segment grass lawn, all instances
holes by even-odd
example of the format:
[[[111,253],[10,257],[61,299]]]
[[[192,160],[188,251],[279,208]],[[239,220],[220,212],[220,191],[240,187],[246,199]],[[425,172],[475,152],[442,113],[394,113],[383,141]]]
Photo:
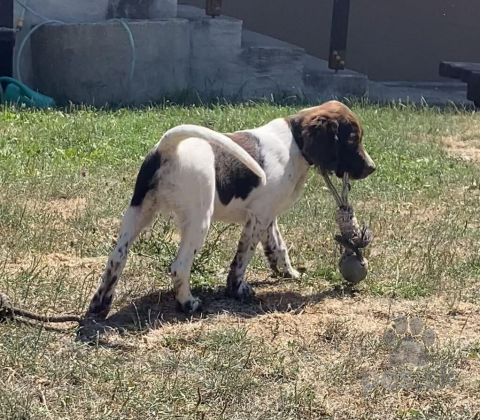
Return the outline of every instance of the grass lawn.
[[[190,320],[176,312],[168,272],[178,246],[178,234],[170,218],[158,218],[133,246],[112,311],[94,347],[75,341],[75,329],[60,333],[11,321],[0,322],[0,419],[137,419],[168,418],[230,419],[471,418],[480,415],[480,219],[480,115],[467,112],[405,107],[380,107],[358,104],[352,106],[365,128],[365,146],[378,166],[374,176],[354,184],[351,196],[359,221],[370,224],[375,237],[366,254],[370,262],[369,275],[355,293],[343,289],[337,266],[339,252],[335,242],[334,203],[319,176],[312,172],[303,197],[280,224],[294,266],[307,270],[299,281],[272,278],[259,248],[246,274],[259,299],[245,306],[223,296],[226,274],[241,231],[235,226],[215,224],[193,267],[192,283],[204,304],[203,316]],[[84,312],[98,284],[103,267],[115,241],[122,214],[131,197],[136,174],[145,155],[167,129],[182,123],[201,124],[223,132],[250,128],[296,112],[296,108],[261,104],[213,107],[169,107],[110,112],[90,110],[32,112],[0,108],[0,291],[7,293],[17,305],[46,314]],[[389,347],[383,343],[383,332],[398,315],[419,316],[437,335],[430,349],[430,366],[436,373],[443,367],[455,374],[456,388],[386,389],[380,385],[363,395],[362,372],[409,371],[420,385],[424,368],[388,368]]]

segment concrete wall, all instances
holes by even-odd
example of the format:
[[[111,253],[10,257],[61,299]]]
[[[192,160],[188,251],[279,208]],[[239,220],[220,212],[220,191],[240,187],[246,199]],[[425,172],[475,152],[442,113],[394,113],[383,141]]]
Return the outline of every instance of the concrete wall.
[[[80,103],[102,106],[106,104],[143,104],[160,100],[166,96],[187,91],[195,93],[206,99],[220,97],[236,100],[255,99],[276,96],[302,95],[304,91],[304,50],[290,45],[242,45],[242,20],[223,16],[213,19],[204,15],[202,9],[186,6],[174,9],[178,17],[140,19],[129,19],[128,24],[133,36],[136,54],[133,82],[129,84],[132,61],[132,50],[127,33],[119,21],[106,19],[110,15],[119,16],[112,8],[124,4],[123,0],[94,0],[86,10],[79,6],[84,0],[44,0],[43,7],[36,3],[36,11],[60,22],[38,26],[31,37],[29,48],[24,50],[21,66],[22,82],[55,99],[57,104]],[[133,0],[137,5],[122,12],[132,18],[132,10],[139,17],[145,13],[144,5],[161,2],[166,5],[177,0]],[[43,21],[29,14],[25,30]],[[56,10],[53,6],[58,1],[69,1],[70,8],[64,4]]]
[[[109,4],[119,2],[117,0],[22,0],[25,3],[38,13],[48,19],[57,20],[67,23],[92,23],[105,21]],[[24,26],[22,31],[17,34],[16,41],[17,46],[15,52],[17,53],[20,45],[28,32],[32,27],[42,22],[44,20],[27,11],[23,12],[24,8],[14,1],[15,11],[15,21],[24,14]],[[177,0],[150,0],[151,5],[149,9],[152,14],[151,18],[171,17],[175,17],[177,9]],[[23,82],[30,86],[33,86],[32,64],[31,57],[31,43],[27,40],[20,62],[20,70]],[[16,68],[13,73],[17,78]]]
[[[480,62],[480,0],[356,0],[351,2],[349,41],[347,61],[347,67],[365,74],[372,80],[391,80],[432,81],[441,79],[438,75],[438,63],[443,60]],[[245,28],[278,38],[305,48],[307,53],[328,60],[331,18],[333,0],[224,0],[223,13],[243,20]],[[206,0],[180,0],[180,3],[204,7]]]
[[[34,85],[39,91],[54,98],[59,105],[65,105],[69,102],[89,104],[100,106],[107,104],[133,104],[138,105],[156,101],[167,95],[187,90],[190,78],[190,44],[189,21],[182,19],[173,19],[134,21],[128,23],[135,42],[136,55],[134,76],[130,85],[131,60],[132,56],[127,34],[119,22],[113,21],[89,24],[55,24],[43,26],[32,36],[32,49]]]
[[[176,0],[74,0],[32,0],[36,11],[48,18],[60,21],[37,26],[21,59],[22,81],[32,88],[52,97],[61,105],[71,102],[102,106],[106,104],[142,104],[184,91],[196,93],[206,99],[221,97],[233,100],[292,97],[297,96],[311,98],[339,96],[354,94],[363,95],[366,91],[366,78],[357,74],[351,76],[346,84],[343,76],[348,74],[335,75],[324,68],[324,61],[305,56],[304,49],[266,37],[242,31],[243,21],[223,15],[215,19],[205,16],[202,9],[189,6],[176,7]],[[132,31],[136,54],[133,84],[129,84],[132,59],[132,50],[127,33],[119,21],[108,20],[108,16],[129,17],[128,26]],[[43,20],[27,12],[25,26],[18,39],[19,45],[28,30]],[[155,4],[165,6],[164,12],[171,13],[170,4],[175,6],[176,17],[158,18],[150,6]],[[125,2],[134,2],[125,8]],[[306,28],[299,25],[299,31]]]

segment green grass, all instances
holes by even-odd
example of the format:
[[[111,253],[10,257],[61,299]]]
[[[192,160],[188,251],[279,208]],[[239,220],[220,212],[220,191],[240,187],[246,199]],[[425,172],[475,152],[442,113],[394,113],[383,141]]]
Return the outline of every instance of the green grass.
[[[249,267],[248,277],[257,290],[259,301],[247,306],[223,298],[222,289],[240,232],[239,227],[215,224],[193,267],[192,282],[205,304],[205,319],[186,324],[174,308],[168,269],[178,249],[178,231],[169,218],[160,218],[135,243],[115,301],[113,322],[94,348],[75,342],[73,333],[60,334],[11,322],[0,323],[0,419],[230,418],[249,419],[347,418],[374,415],[391,418],[448,417],[455,413],[452,394],[426,392],[414,397],[377,394],[357,405],[343,395],[360,400],[361,371],[386,355],[380,340],[389,310],[375,332],[359,330],[363,325],[337,314],[336,319],[306,318],[298,328],[309,328],[308,334],[287,333],[296,325],[292,314],[312,313],[340,301],[351,307],[357,299],[334,290],[342,283],[336,267],[339,255],[335,242],[334,204],[320,177],[312,172],[303,196],[291,212],[281,218],[281,228],[295,266],[307,268],[300,281],[273,280],[259,251]],[[258,126],[278,117],[295,113],[299,108],[262,104],[191,107],[169,106],[136,110],[105,111],[90,109],[37,112],[0,108],[0,290],[8,294],[17,304],[42,313],[84,312],[96,286],[106,259],[114,244],[122,213],[130,200],[136,175],[146,153],[167,129],[182,123],[200,124],[225,133]],[[480,303],[478,291],[480,227],[477,216],[480,205],[480,174],[476,162],[450,155],[441,145],[444,139],[454,138],[469,148],[470,141],[480,139],[480,117],[466,111],[360,104],[352,104],[365,129],[365,146],[379,168],[369,179],[354,184],[351,196],[359,221],[369,223],[376,238],[367,253],[370,263],[369,275],[358,291],[371,305],[370,321],[385,299],[411,309],[442,298],[446,308],[442,315]],[[478,337],[469,338],[477,340],[460,345],[444,343],[435,352],[477,379],[477,389],[465,381],[459,389],[459,400],[478,393],[478,370],[472,369],[472,354],[478,354]],[[461,416],[473,417],[480,409],[474,402],[460,410]]]

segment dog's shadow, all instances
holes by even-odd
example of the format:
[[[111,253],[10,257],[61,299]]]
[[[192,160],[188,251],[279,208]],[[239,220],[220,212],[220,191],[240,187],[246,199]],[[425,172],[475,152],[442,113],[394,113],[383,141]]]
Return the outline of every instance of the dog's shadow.
[[[201,314],[190,317],[179,310],[172,292],[153,292],[136,300],[101,322],[88,321],[82,324],[77,335],[77,340],[112,347],[117,347],[101,339],[106,332],[115,331],[120,334],[145,334],[152,330],[161,328],[165,323],[197,322],[204,319],[226,314],[242,318],[250,318],[274,312],[288,312],[299,313],[306,305],[318,303],[326,299],[339,298],[355,295],[357,291],[349,287],[345,288],[337,286],[320,292],[305,296],[293,291],[262,291],[262,286],[270,285],[279,281],[269,281],[249,282],[258,289],[255,297],[249,302],[242,302],[226,296],[225,288],[214,290],[206,290],[192,289],[193,294],[199,297],[203,302]]]

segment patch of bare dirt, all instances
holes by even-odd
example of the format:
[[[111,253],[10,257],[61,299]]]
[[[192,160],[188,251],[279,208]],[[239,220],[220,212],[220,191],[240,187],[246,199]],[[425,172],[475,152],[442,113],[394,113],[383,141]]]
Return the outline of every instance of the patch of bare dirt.
[[[152,331],[145,340],[153,345],[159,338],[172,333],[187,333],[200,329],[216,329],[222,326],[243,326],[248,329],[249,334],[273,343],[279,347],[286,345],[290,340],[308,339],[316,336],[328,325],[339,320],[351,331],[374,334],[380,337],[393,320],[400,315],[421,317],[426,327],[432,328],[436,333],[440,344],[449,340],[465,339],[471,341],[480,341],[480,311],[476,305],[460,302],[453,311],[443,298],[427,298],[414,301],[404,300],[375,299],[368,297],[328,299],[296,309],[268,313],[252,317],[240,317],[232,313],[226,312],[188,323],[166,323],[160,329]]]
[[[451,155],[462,159],[468,162],[480,163],[480,140],[474,140],[466,141],[460,140],[453,136],[441,139],[440,143],[447,151]]]
[[[429,298],[416,301],[380,299],[365,297],[327,299],[290,311],[277,311],[250,317],[239,316],[233,313],[219,313],[193,322],[167,323],[145,335],[141,346],[147,352],[165,344],[165,337],[174,336],[185,341],[187,345],[214,331],[240,328],[245,329],[253,342],[260,342],[286,364],[301,363],[297,387],[307,386],[325,399],[327,413],[367,418],[370,410],[378,414],[383,411],[391,413],[401,407],[412,411],[425,409],[427,402],[441,401],[454,407],[478,406],[475,394],[480,376],[480,365],[477,354],[465,354],[480,341],[480,312],[477,306],[466,303],[458,304],[455,311],[451,311],[443,298]],[[420,316],[425,326],[435,331],[436,341],[432,350],[438,354],[449,354],[452,360],[457,360],[455,367],[456,388],[439,390],[437,394],[420,394],[406,391],[392,394],[380,392],[370,400],[361,395],[361,370],[383,372],[388,370],[388,354],[390,349],[383,343],[383,334],[386,328],[393,326],[393,320],[402,314],[408,317]],[[271,366],[256,366],[257,375],[269,375]]]
[[[68,268],[72,273],[75,272],[78,274],[89,272],[95,269],[100,269],[105,262],[105,257],[81,257],[59,253],[51,253],[53,254],[39,255],[26,255],[21,258],[17,258],[10,262],[6,263],[4,268],[7,273],[15,274],[21,271],[35,271],[43,267],[52,270],[58,270]]]
[[[74,218],[82,214],[86,207],[87,201],[84,197],[75,197],[77,198],[65,199],[57,199],[49,201],[36,203],[40,206],[40,210],[48,213],[60,216],[62,219],[67,220]]]
[[[480,123],[479,121],[471,119],[462,126],[461,125],[454,135],[444,136],[438,139],[437,142],[443,147],[444,147],[448,154],[452,156],[457,157],[469,162],[480,163]]]

